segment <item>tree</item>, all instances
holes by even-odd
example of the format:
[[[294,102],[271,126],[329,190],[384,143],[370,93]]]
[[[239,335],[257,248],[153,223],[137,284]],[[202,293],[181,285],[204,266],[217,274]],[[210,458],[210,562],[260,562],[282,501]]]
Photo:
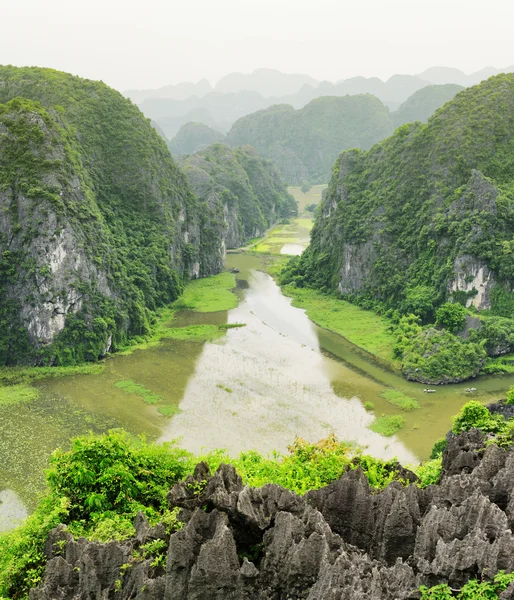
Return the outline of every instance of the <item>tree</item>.
[[[445,303],[438,308],[436,312],[436,324],[446,328],[447,329],[452,332],[458,332],[464,328],[466,321],[466,311],[465,307],[458,303]]]

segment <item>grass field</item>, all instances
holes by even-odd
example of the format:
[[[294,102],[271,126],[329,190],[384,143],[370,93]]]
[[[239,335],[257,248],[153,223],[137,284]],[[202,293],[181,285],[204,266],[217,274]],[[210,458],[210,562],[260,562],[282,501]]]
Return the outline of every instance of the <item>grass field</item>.
[[[183,295],[171,306],[176,310],[188,309],[198,312],[215,312],[229,310],[236,307],[238,303],[238,299],[232,291],[236,286],[235,276],[231,273],[227,272],[223,272],[215,276],[194,280],[187,284]]]
[[[313,204],[317,204],[321,201],[322,197],[323,190],[327,188],[326,183],[321,185],[317,185],[312,187],[307,193],[303,193],[299,187],[292,186],[288,188],[289,193],[297,200],[299,207],[299,212],[302,213],[307,205]]]
[[[341,335],[351,342],[395,368],[401,367],[393,358],[393,347],[396,341],[395,337],[389,330],[389,322],[376,314],[339,299],[326,295],[311,289],[299,288],[289,285],[283,287],[283,292],[293,298],[293,306],[305,309],[309,318],[319,326]]]

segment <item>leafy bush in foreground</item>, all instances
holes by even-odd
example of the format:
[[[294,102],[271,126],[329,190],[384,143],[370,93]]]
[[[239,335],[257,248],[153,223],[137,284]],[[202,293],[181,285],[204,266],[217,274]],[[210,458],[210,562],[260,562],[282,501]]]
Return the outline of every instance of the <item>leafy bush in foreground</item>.
[[[500,593],[506,589],[510,583],[514,581],[514,573],[505,574],[502,570],[494,577],[492,581],[483,581],[471,580],[459,590],[453,590],[446,584],[440,584],[430,588],[423,586],[420,588],[421,594],[421,600],[477,600],[481,599],[488,600],[494,600],[498,598]]]

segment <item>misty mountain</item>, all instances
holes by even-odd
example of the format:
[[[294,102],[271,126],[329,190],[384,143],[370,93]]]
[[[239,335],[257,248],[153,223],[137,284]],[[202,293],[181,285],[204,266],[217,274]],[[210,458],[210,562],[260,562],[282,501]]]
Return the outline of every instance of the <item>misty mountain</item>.
[[[168,144],[172,155],[177,156],[193,154],[202,150],[213,143],[224,141],[225,135],[203,123],[195,122],[188,122],[182,126],[177,134]]]
[[[305,180],[315,183],[327,181],[334,161],[343,149],[354,148],[367,149],[393,132],[393,124],[389,111],[379,99],[369,94],[353,96],[317,98],[301,109],[295,110],[291,105],[276,105],[244,117],[236,122],[227,136],[227,141],[233,146],[251,145],[263,156],[275,162],[283,178],[291,184],[298,184]]]
[[[208,93],[212,91],[212,87],[206,79],[202,79],[198,83],[184,82],[174,85],[168,85],[158,89],[136,90],[129,90],[123,93],[135,103],[140,103],[149,98],[168,98],[178,100],[184,100],[193,96],[203,97]]]
[[[355,77],[334,82],[325,81],[319,82],[307,75],[287,74],[271,69],[259,69],[250,74],[233,73],[222,78],[213,89],[205,79],[195,84],[183,83],[154,90],[138,91],[126,92],[137,103],[146,116],[157,121],[169,139],[173,138],[184,124],[191,121],[201,122],[216,130],[226,133],[239,118],[277,104],[288,104],[299,110],[316,98],[324,96],[337,96],[371,94],[380,99],[393,112],[417,91],[431,85],[446,85],[451,84],[470,87],[497,73],[514,71],[514,65],[503,69],[489,67],[468,75],[458,69],[443,67],[432,67],[417,75],[396,74],[384,81],[376,77]]]
[[[315,89],[319,84],[317,80],[305,74],[286,74],[274,69],[256,69],[252,74],[232,73],[222,78],[215,86],[215,91],[221,93],[235,93],[245,91],[254,91],[265,97],[272,97],[283,96],[297,93],[305,84]]]
[[[300,184],[304,181],[315,183],[328,181],[331,166],[341,151],[350,147],[367,148],[391,134],[394,129],[403,124],[417,121],[424,122],[464,88],[457,85],[429,85],[418,90],[403,103],[397,111],[391,111],[375,96],[368,94],[364,95],[328,96],[315,99],[304,107],[296,110],[289,104],[280,104],[246,115],[236,122],[226,136],[202,123],[194,122],[186,123],[168,145],[173,156],[192,154],[219,140],[233,146],[251,145],[263,156],[275,162],[283,178],[291,184]]]
[[[392,113],[393,122],[396,127],[407,123],[411,123],[417,121],[426,122],[433,113],[455,97],[457,93],[465,88],[461,86],[453,84],[447,84],[445,85],[433,85],[427,86],[417,91],[411,96],[400,106],[398,110]]]

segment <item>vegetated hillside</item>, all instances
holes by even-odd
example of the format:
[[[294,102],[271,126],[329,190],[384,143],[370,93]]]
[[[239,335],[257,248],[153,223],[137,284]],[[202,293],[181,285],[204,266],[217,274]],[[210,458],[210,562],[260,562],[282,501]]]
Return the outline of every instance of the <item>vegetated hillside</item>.
[[[209,239],[203,220],[205,212],[171,157],[165,143],[140,111],[129,101],[106,85],[47,69],[0,67],[0,365],[21,362],[66,364],[96,358],[125,342],[128,336],[145,334],[149,328],[153,309],[175,299],[182,292],[182,278],[209,273],[201,248],[223,243]]]
[[[447,102],[454,98],[456,94],[464,89],[461,85],[450,84],[444,85],[433,85],[425,87],[416,92],[411,96],[400,106],[398,110],[392,113],[393,120],[395,127],[408,123],[412,123],[416,121],[425,122],[440,108]]]
[[[201,150],[213,143],[222,141],[225,137],[222,133],[200,122],[188,122],[181,127],[179,131],[173,139],[169,141],[168,146],[172,155],[177,156],[191,154]]]
[[[158,599],[309,600],[436,600],[511,599],[514,592],[513,481],[514,477],[513,407],[503,403],[487,408],[475,401],[464,405],[446,439],[435,443],[431,460],[411,471],[394,460],[386,462],[354,451],[332,436],[315,444],[297,438],[286,457],[266,458],[252,451],[232,460],[219,449],[199,459],[173,445],[152,446],[118,432],[75,439],[69,452],[59,450],[52,455],[48,493],[32,516],[18,529],[0,537],[0,594],[8,598],[42,600],[77,598]]]
[[[316,99],[299,111],[288,105],[277,105],[244,117],[236,122],[227,136],[227,141],[234,146],[250,144],[255,147],[260,154],[274,161],[285,180],[290,184],[298,184],[305,180],[313,183],[326,182],[333,162],[341,150],[355,147],[366,149],[392,132],[393,126],[388,109],[376,98],[370,95],[358,95],[360,96],[326,97]]]
[[[207,218],[210,227],[216,230],[215,238],[223,237],[227,248],[235,248],[243,245],[247,240],[262,235],[269,226],[279,220],[288,218],[297,214],[297,203],[289,193],[283,181],[272,163],[260,157],[252,147],[245,147],[232,149],[225,145],[216,143],[201,151],[184,159],[179,163],[190,182],[192,188],[197,196],[208,204],[209,210]]]
[[[513,351],[514,313],[514,91],[514,75],[501,75],[460,93],[425,124],[403,125],[391,137],[366,152],[355,150],[343,153],[335,165],[332,179],[316,220],[309,249],[291,267],[284,280],[338,292],[350,299],[379,310],[393,309],[402,314],[414,313],[426,323],[435,322],[437,308],[450,299],[509,319],[490,325],[486,345],[504,348],[491,355]],[[475,375],[482,367],[485,355],[484,343],[466,344],[449,332],[463,327],[462,315],[456,315],[457,322],[442,331],[433,328],[422,329],[418,322],[403,323],[398,352],[404,358],[404,372],[410,378],[434,383],[456,381]],[[442,323],[453,320],[442,315]]]

